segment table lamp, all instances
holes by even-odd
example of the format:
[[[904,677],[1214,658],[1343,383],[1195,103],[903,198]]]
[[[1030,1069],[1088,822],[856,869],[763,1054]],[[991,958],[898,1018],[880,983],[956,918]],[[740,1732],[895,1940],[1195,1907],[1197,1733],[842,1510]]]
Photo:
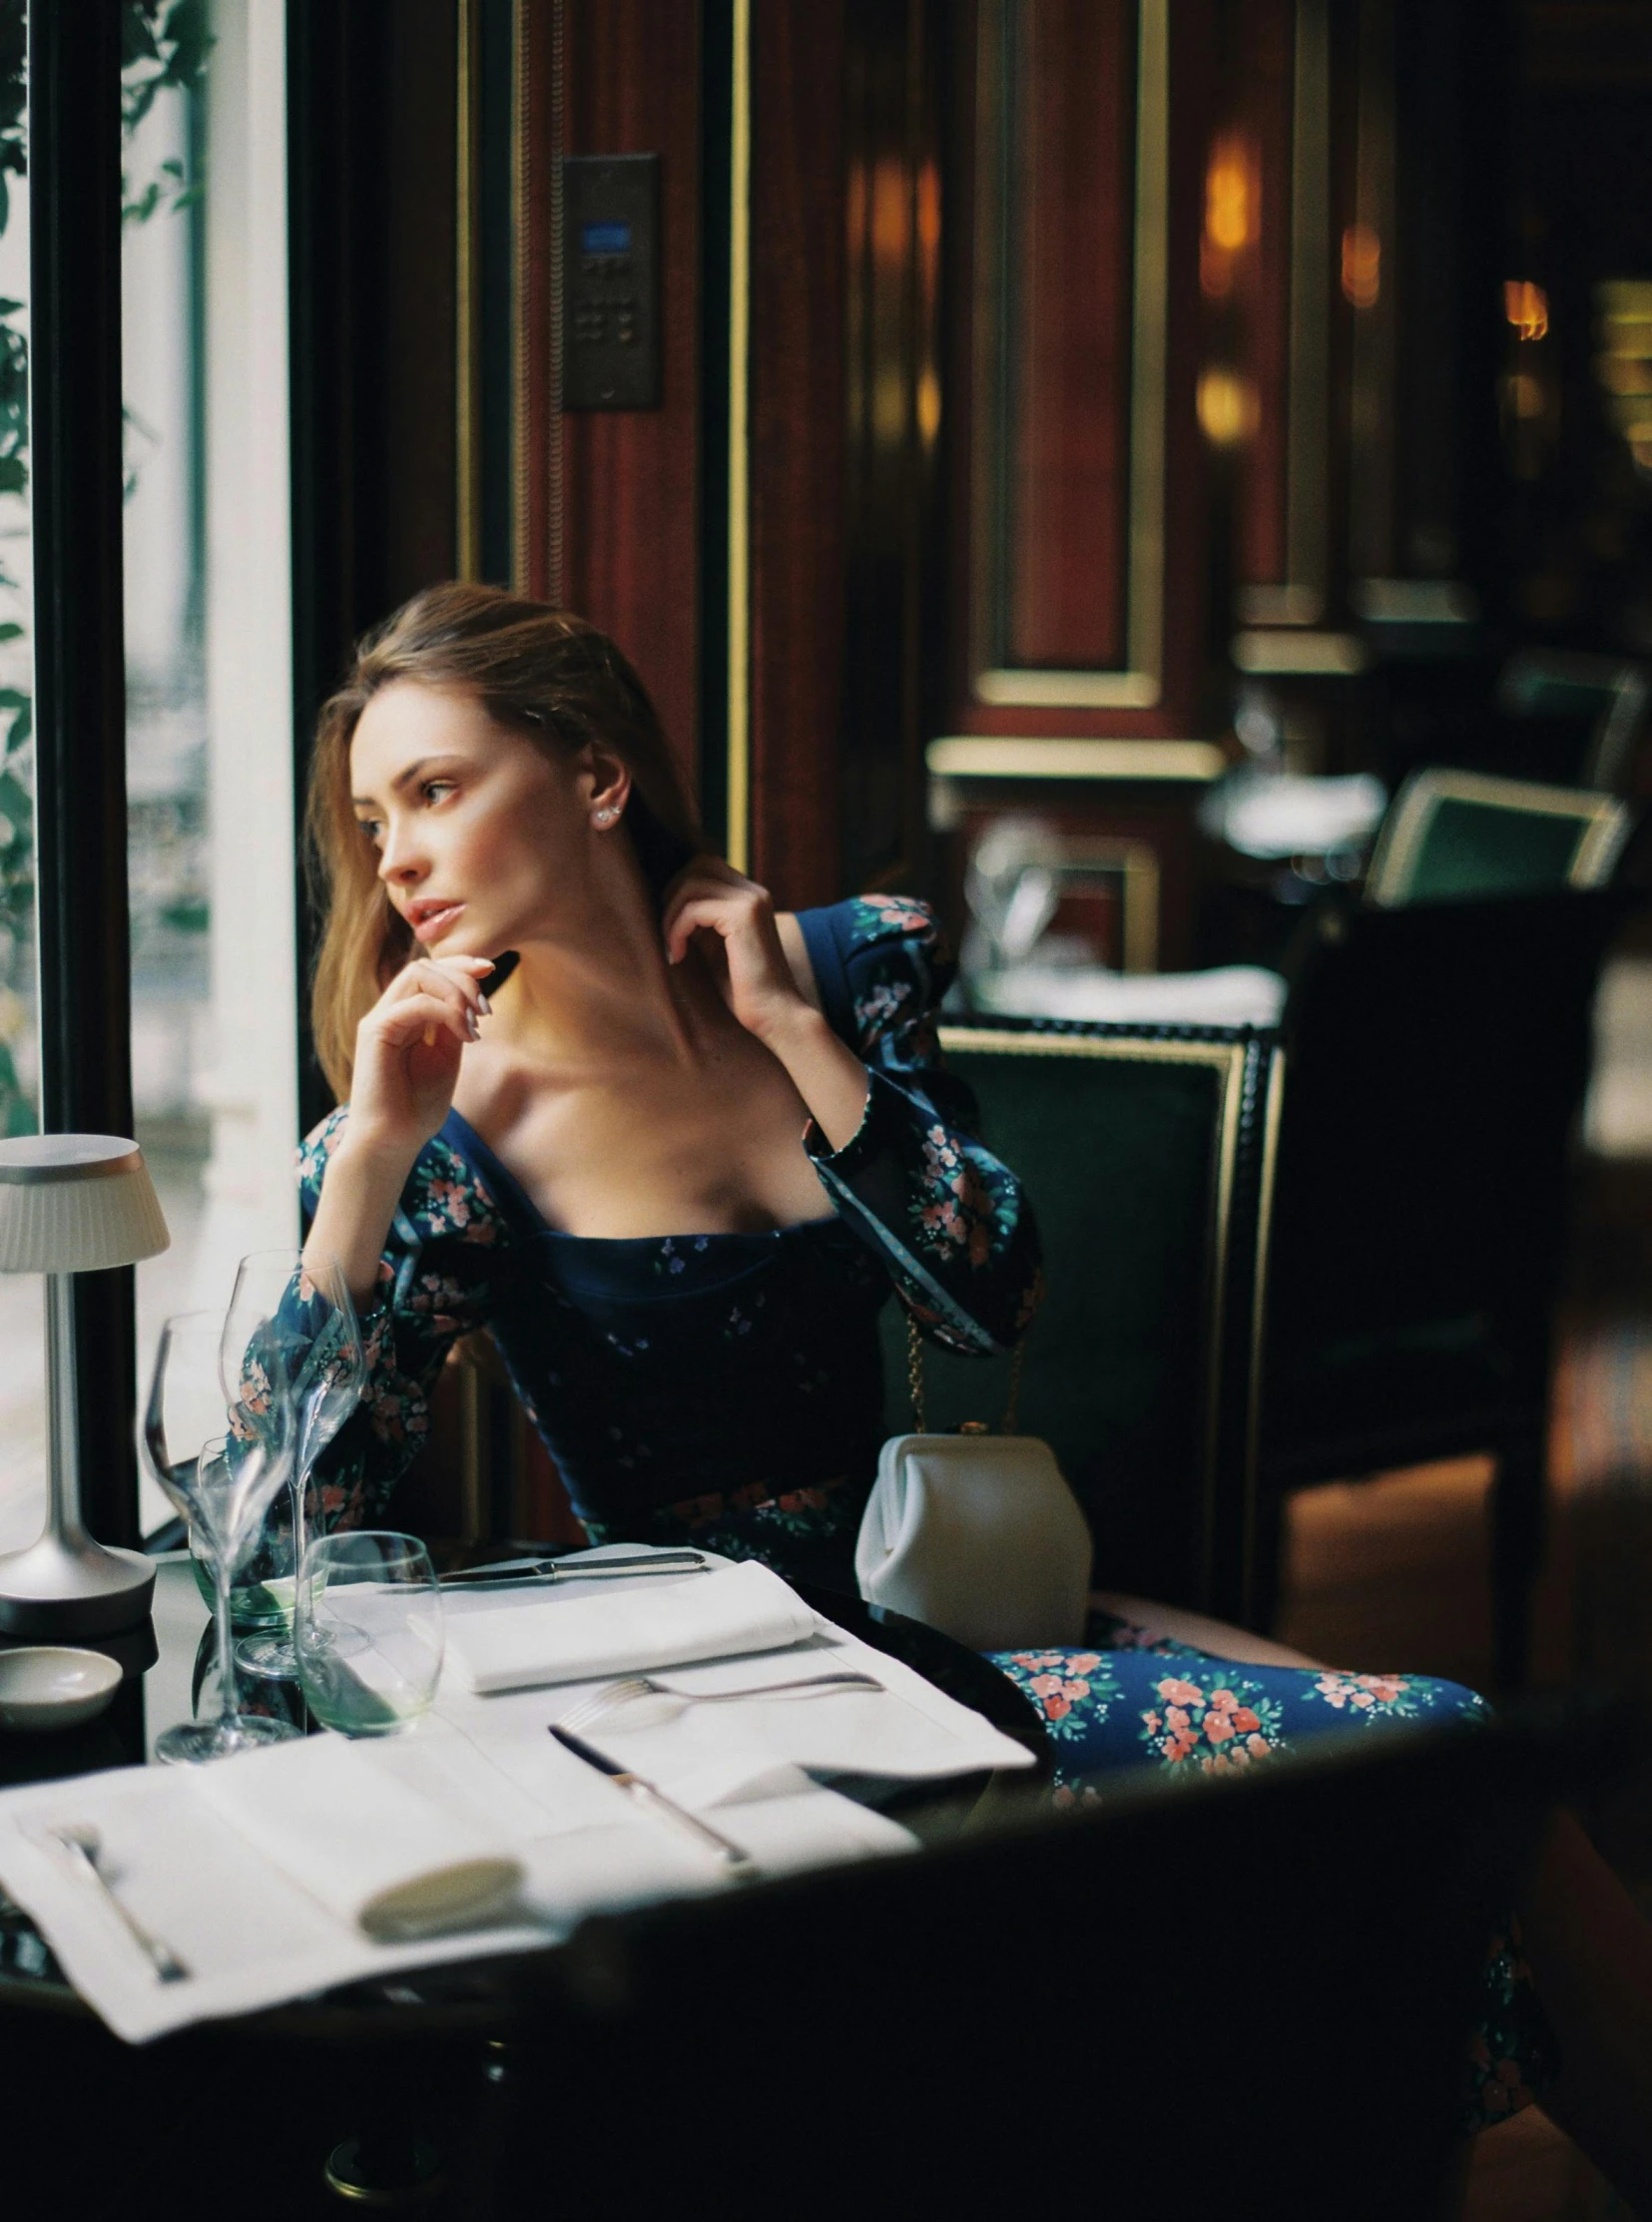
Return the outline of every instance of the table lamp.
[[[155,1577],[155,1562],[136,1550],[104,1547],[89,1536],[82,1522],[73,1275],[135,1263],[166,1250],[171,1239],[142,1154],[133,1140],[91,1134],[52,1134],[0,1141],[0,1273],[43,1272],[47,1286],[49,1505],[45,1531],[33,1546],[0,1556],[0,1632],[14,1636],[93,1636],[133,1625],[148,1613]]]

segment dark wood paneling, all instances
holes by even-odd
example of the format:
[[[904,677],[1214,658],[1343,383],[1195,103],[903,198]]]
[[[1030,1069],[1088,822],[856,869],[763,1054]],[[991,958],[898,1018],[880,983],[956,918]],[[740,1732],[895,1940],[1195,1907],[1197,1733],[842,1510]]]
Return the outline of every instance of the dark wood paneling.
[[[1240,461],[1235,574],[1245,583],[1287,584],[1287,463],[1290,432],[1290,341],[1292,302],[1292,151],[1295,0],[1240,0],[1236,48],[1240,63],[1233,122],[1234,154],[1245,163],[1251,192],[1250,237],[1233,270],[1240,331],[1239,363],[1255,394],[1255,428]]]
[[[936,0],[852,0],[847,13],[845,235],[846,459],[844,705],[840,744],[843,889],[913,884],[924,836],[922,749],[931,645],[924,636],[934,615],[939,377],[939,269],[943,218],[938,141],[942,77],[939,38],[944,15]]]
[[[697,753],[699,440],[698,361],[700,9],[689,0],[564,0],[565,143],[568,154],[655,153],[661,157],[663,406],[651,411],[577,411],[562,418],[563,599],[619,641],[647,683],[669,733],[692,768]],[[548,126],[549,6],[536,9],[534,129],[541,143]],[[530,576],[549,584],[543,477],[530,496],[538,523]],[[530,224],[549,225],[550,195],[543,190],[527,205]],[[549,376],[538,370],[531,390],[542,422],[549,402]],[[548,254],[536,262],[541,286],[548,285]]]
[[[974,507],[972,435],[982,400],[975,388],[972,348],[977,246],[974,223],[976,90],[975,9],[961,4],[951,18],[956,81],[949,105],[946,272],[948,310],[947,433],[949,591],[947,728],[957,734],[1184,738],[1205,731],[1212,718],[1209,626],[1210,464],[1197,424],[1195,393],[1207,339],[1207,312],[1199,287],[1199,243],[1204,220],[1205,167],[1217,105],[1217,0],[1176,0],[1170,11],[1169,187],[1163,645],[1164,676],[1160,702],[1148,708],[1053,708],[984,704],[973,699],[970,619],[979,565],[987,560]],[[1083,567],[1097,528],[1093,523],[1084,544],[1067,549],[1067,562]]]
[[[752,19],[750,460],[752,865],[788,908],[830,901],[839,893],[838,741],[843,711],[844,607],[845,11],[841,0],[761,0]]]
[[[1004,637],[992,660],[1028,667],[1112,668],[1124,663],[1130,429],[1132,237],[1135,215],[1135,0],[1041,0],[1011,11],[1003,59],[1007,116],[1000,306],[1004,384],[995,441],[1006,465],[1000,495]]]
[[[1185,737],[1225,729],[1231,705],[1222,691],[1212,698],[1210,577],[1212,471],[1209,450],[1199,431],[1195,393],[1206,344],[1204,305],[1198,286],[1198,245],[1204,219],[1205,159],[1220,91],[1217,64],[1218,0],[1172,0],[1170,11],[1169,233],[1166,367],[1164,686],[1159,708],[1112,724],[1110,730]]]

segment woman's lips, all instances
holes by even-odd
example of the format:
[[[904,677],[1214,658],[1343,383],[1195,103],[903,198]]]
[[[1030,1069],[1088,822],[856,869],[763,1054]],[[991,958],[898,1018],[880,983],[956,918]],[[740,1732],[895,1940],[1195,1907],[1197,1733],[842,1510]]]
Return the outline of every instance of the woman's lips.
[[[445,932],[459,916],[465,906],[461,901],[443,905],[415,906],[408,914],[408,920],[418,938],[428,946],[434,938]]]

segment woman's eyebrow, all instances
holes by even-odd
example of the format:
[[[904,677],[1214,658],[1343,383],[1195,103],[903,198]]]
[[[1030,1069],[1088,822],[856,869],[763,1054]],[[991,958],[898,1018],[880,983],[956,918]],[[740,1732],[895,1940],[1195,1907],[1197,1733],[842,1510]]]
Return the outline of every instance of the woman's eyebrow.
[[[402,791],[416,782],[431,764],[441,762],[439,758],[425,756],[416,760],[394,776],[390,782],[391,793]],[[358,809],[369,807],[373,801],[373,797],[351,796],[352,807]]]

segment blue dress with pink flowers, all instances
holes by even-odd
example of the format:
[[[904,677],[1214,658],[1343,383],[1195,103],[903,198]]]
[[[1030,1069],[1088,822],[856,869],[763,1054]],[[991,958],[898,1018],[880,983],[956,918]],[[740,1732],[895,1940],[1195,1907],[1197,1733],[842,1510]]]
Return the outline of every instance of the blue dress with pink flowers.
[[[506,1166],[456,1112],[421,1153],[402,1194],[379,1269],[379,1302],[362,1316],[369,1382],[360,1409],[322,1457],[316,1515],[323,1524],[374,1523],[428,1431],[428,1392],[455,1339],[488,1329],[593,1540],[693,1541],[731,1555],[760,1557],[787,1574],[853,1590],[852,1546],[882,1436],[883,1390],[876,1315],[892,1293],[932,1341],[981,1356],[1012,1347],[1038,1306],[1039,1248],[1034,1218],[1017,1178],[979,1140],[971,1094],[939,1059],[934,1016],[952,971],[928,908],[908,899],[875,895],[798,914],[826,1018],[869,1069],[870,1091],[860,1130],[837,1151],[811,1125],[803,1139],[821,1180],[823,1215],[771,1232],[618,1240],[576,1237],[548,1226]],[[1483,1713],[1473,1692],[1433,1678],[1250,1666],[1227,1662],[1095,1613],[1084,1646],[993,1655],[1040,1715],[1053,1747],[1058,1801],[1088,1800],[1124,1768],[1226,1774],[1273,1762],[1311,1738]],[[1475,2050],[1476,2118],[1492,2119],[1526,2101],[1547,2047],[1539,2009],[1508,1943],[1499,1939],[1487,1966],[1490,2006]],[[348,1106],[331,1113],[299,1152],[305,1216],[312,1212]]]

